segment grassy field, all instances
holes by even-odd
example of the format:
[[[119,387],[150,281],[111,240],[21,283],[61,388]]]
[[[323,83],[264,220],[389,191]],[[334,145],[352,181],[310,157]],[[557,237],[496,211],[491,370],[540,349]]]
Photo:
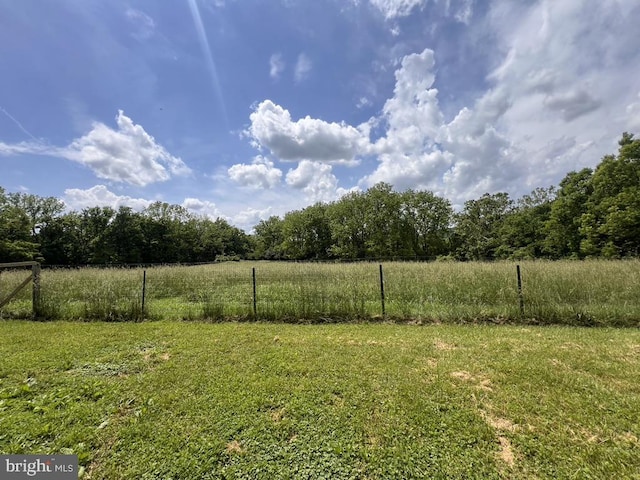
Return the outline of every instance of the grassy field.
[[[469,325],[432,325],[424,326],[362,323],[333,325],[295,325],[260,323],[145,322],[141,323],[32,322],[9,320],[0,323],[0,453],[78,453],[86,479],[314,478],[341,479],[414,478],[640,478],[640,331],[634,329]]]
[[[383,315],[378,263],[333,264],[266,262],[231,262],[218,264],[186,267],[158,267],[146,269],[145,311],[141,309],[143,269],[111,269],[43,270],[41,313],[49,319],[79,320],[201,319],[270,320],[301,322],[330,322],[359,319],[381,319]],[[522,262],[524,314],[520,311],[515,264],[510,262],[488,263],[383,263],[386,319],[423,322],[512,322],[531,324],[561,324],[591,326],[640,326],[640,260],[627,261]],[[31,314],[31,292],[26,288],[19,297],[0,310],[0,318],[28,318]],[[23,280],[27,272],[0,272],[0,298]],[[256,279],[255,316],[252,275],[254,268]]]

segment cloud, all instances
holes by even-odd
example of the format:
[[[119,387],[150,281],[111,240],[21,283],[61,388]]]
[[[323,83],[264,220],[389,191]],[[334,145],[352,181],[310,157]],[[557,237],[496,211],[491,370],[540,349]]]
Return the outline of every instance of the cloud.
[[[387,136],[377,142],[376,147],[379,153],[414,152],[421,152],[432,144],[443,121],[443,116],[440,110],[437,97],[438,91],[432,87],[435,77],[433,71],[435,63],[433,50],[425,49],[422,53],[405,56],[402,60],[400,68],[395,72],[396,82],[393,97],[387,100],[383,108],[383,116],[388,125]]]
[[[361,96],[358,100],[355,106],[359,109],[370,107],[374,104],[373,103],[370,99],[365,96]]]
[[[307,199],[312,202],[323,202],[335,200],[337,195],[338,185],[338,180],[332,172],[332,167],[326,164],[307,160],[302,160],[295,169],[290,169],[286,176],[286,184],[305,193]]]
[[[545,99],[544,103],[549,109],[560,112],[564,120],[568,122],[593,111],[600,107],[602,102],[591,97],[588,93],[583,90],[569,90],[571,91],[551,95]]]
[[[433,87],[435,80],[435,67],[434,52],[428,48],[420,53],[405,56],[395,74],[396,82],[393,97],[386,101],[382,115],[388,126],[386,134],[376,142],[374,150],[378,153],[379,165],[374,172],[364,178],[361,183],[367,187],[381,181],[390,182],[399,189],[412,188],[430,189],[458,203],[486,192],[510,187],[514,179],[522,175],[522,169],[518,162],[518,152],[498,126],[500,120],[510,106],[510,98],[500,89],[490,90],[470,108],[464,107],[450,122],[446,122],[439,105],[438,90]]]
[[[380,12],[384,16],[386,20],[393,20],[412,15],[416,9],[423,9],[430,3],[429,7],[434,10],[437,8],[439,12],[443,13],[445,17],[451,17],[456,21],[468,25],[473,15],[474,0],[374,0],[369,0],[369,3]],[[395,25],[392,28],[392,34],[397,35],[393,30],[398,30],[399,26]]]
[[[138,211],[142,210],[152,203],[152,201],[144,199],[118,195],[112,192],[105,185],[97,185],[86,190],[78,189],[65,189],[63,199],[66,206],[73,210],[80,210],[87,208],[98,206],[105,207],[110,207],[117,209],[122,206],[130,207],[134,210]]]
[[[570,2],[494,0],[486,9],[476,9],[474,0],[369,0],[370,4],[382,12],[387,19],[397,19],[424,7],[439,9],[433,15],[466,24],[461,30],[468,58],[482,50],[486,76],[471,83],[460,93],[442,82],[453,74],[465,75],[461,65],[445,64],[440,78],[434,50],[428,48],[402,57],[409,45],[398,46],[395,67],[395,87],[377,117],[357,126],[310,117],[293,120],[288,110],[266,99],[251,113],[248,134],[257,148],[267,150],[280,160],[300,162],[285,175],[285,184],[311,201],[335,199],[342,192],[330,164],[374,160],[378,161],[357,183],[362,189],[384,180],[399,188],[427,188],[459,205],[486,192],[506,191],[517,197],[536,187],[557,184],[569,171],[597,164],[603,154],[614,152],[620,132],[640,129],[640,103],[637,90],[628,89],[628,78],[640,78],[640,30],[634,27],[640,19],[640,8],[630,0],[592,4],[578,0]],[[369,95],[362,95],[359,107],[366,106]],[[487,40],[493,47],[487,52]],[[385,68],[376,72],[385,76]]]
[[[251,164],[238,164],[234,165],[228,169],[228,175],[234,181],[242,185],[257,188],[263,188],[268,189],[277,186],[280,182],[282,175],[282,171],[275,167],[273,162],[266,158],[259,155],[254,158]]]
[[[128,8],[125,13],[128,20],[136,29],[135,33],[132,34],[136,39],[141,41],[149,39],[154,35],[156,27],[155,21],[150,16],[143,12],[132,8]]]
[[[270,100],[265,100],[259,104],[250,116],[251,124],[247,132],[249,136],[253,138],[256,146],[268,148],[272,154],[282,160],[289,161],[306,160],[328,162],[353,162],[358,155],[365,151],[368,145],[368,139],[364,133],[356,128],[342,123],[330,123],[317,119],[313,119],[308,116],[296,121],[292,121],[289,111],[274,103]]]
[[[61,150],[54,147],[50,146],[39,141],[35,142],[25,142],[27,141],[14,144],[8,144],[0,141],[0,155],[7,156],[12,156],[24,154],[47,155],[51,152]]]
[[[469,25],[473,15],[473,10],[474,0],[461,0],[458,5],[456,9],[452,13],[453,17],[459,22]],[[449,2],[446,3],[449,4]]]
[[[49,156],[68,159],[89,167],[99,178],[141,186],[145,186],[151,183],[165,181],[175,175],[187,175],[192,172],[181,159],[171,155],[148,134],[142,126],[136,124],[120,110],[116,117],[117,131],[99,122],[94,123],[90,132],[74,141],[66,147],[58,147],[39,142],[23,142],[16,144],[7,144],[0,142],[0,154],[5,156],[24,154]]]
[[[151,183],[168,180],[173,175],[185,175],[191,172],[181,159],[171,155],[148,134],[141,126],[136,124],[120,110],[116,118],[118,129],[114,130],[101,123],[95,123],[92,130],[84,136],[73,141],[67,149],[66,157],[91,168],[98,177],[110,180],[144,186]]]
[[[537,2],[527,4],[498,0],[492,4],[485,22],[476,26],[475,35],[492,37],[496,45],[494,52],[497,67],[485,78],[488,86],[473,103],[461,108],[449,122],[441,112],[433,51],[405,56],[396,72],[396,83],[393,95],[385,104],[381,120],[386,123],[386,130],[373,148],[378,158],[378,167],[360,181],[364,187],[379,181],[389,181],[399,188],[414,187],[429,188],[459,203],[487,192],[507,191],[519,196],[537,186],[555,184],[570,170],[595,165],[603,155],[615,149],[615,140],[622,131],[638,124],[637,93],[625,87],[629,79],[640,77],[640,56],[631,44],[640,40],[640,36],[630,25],[639,19],[640,9],[611,2],[584,9],[584,2]],[[627,36],[616,35],[620,31],[634,32]]]
[[[412,12],[414,8],[423,6],[426,0],[369,0],[371,4],[381,12],[387,20],[394,19],[394,18],[408,16]]]
[[[267,208],[263,209],[248,208],[239,212],[231,218],[232,223],[248,232],[261,220],[265,220],[273,215],[271,206]]]
[[[209,201],[205,201],[195,198],[185,198],[182,204],[182,207],[197,215],[207,217],[214,220],[223,216],[220,211],[217,207],[215,203]]]
[[[309,57],[305,54],[301,53],[298,57],[294,70],[294,79],[296,83],[300,83],[307,78],[312,68],[312,62]]]
[[[625,110],[629,120],[628,123],[628,130],[640,132],[640,94],[638,94],[638,101],[636,102],[630,103],[626,106]]]
[[[271,56],[269,61],[270,69],[270,77],[274,79],[279,79],[281,74],[285,68],[285,64],[281,54],[280,53],[276,53]]]

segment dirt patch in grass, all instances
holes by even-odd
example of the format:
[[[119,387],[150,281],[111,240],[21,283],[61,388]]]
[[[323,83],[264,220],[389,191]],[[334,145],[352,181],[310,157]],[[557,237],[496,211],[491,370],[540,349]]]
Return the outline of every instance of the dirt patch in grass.
[[[503,432],[514,432],[518,430],[518,425],[514,423],[507,419],[499,417],[494,416],[486,412],[482,412],[482,417],[490,427],[498,431]]]
[[[480,382],[477,386],[478,389],[486,391],[493,391],[493,389],[492,384],[490,379],[484,379],[480,381]]]
[[[511,443],[508,438],[503,436],[499,436],[498,438],[500,445],[500,449],[499,456],[500,460],[510,467],[513,467],[515,464],[515,457]]]
[[[458,347],[454,344],[447,343],[438,339],[437,338],[434,342],[434,346],[437,350],[446,351],[451,351],[457,349]]]
[[[630,432],[626,432],[618,436],[618,439],[624,442],[632,444],[637,445],[640,443],[638,437],[632,433]]]
[[[467,381],[471,381],[475,378],[469,372],[465,371],[455,371],[451,373],[452,377],[460,380]]]
[[[488,392],[493,390],[492,383],[490,379],[485,377],[475,376],[470,373],[466,371],[455,371],[450,374],[453,378],[466,382],[472,382],[476,384],[475,388]]]
[[[284,407],[279,409],[274,409],[269,412],[269,416],[271,420],[275,423],[279,423],[284,419],[286,411]]]
[[[230,442],[226,444],[225,451],[226,453],[232,455],[237,455],[242,454],[246,451],[242,448],[242,446],[237,440],[233,440]]]

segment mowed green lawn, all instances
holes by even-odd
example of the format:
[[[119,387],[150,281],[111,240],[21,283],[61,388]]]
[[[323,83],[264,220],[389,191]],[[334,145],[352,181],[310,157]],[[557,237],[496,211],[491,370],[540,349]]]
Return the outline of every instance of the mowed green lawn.
[[[557,327],[359,324],[321,325],[155,322],[120,324],[0,321],[0,453],[78,453],[86,479],[312,478],[343,479],[412,478],[640,478],[640,331],[636,329],[600,329]]]

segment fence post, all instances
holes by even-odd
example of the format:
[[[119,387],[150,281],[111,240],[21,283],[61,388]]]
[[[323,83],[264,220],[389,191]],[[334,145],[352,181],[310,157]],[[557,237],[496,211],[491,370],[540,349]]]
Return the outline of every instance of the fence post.
[[[254,266],[252,269],[252,273],[253,295],[253,308],[254,320],[257,320],[257,306],[256,285],[256,270]]]
[[[380,286],[381,298],[382,312],[383,318],[386,314],[385,309],[385,298],[384,285],[383,268],[382,264],[379,265]]]
[[[521,274],[520,265],[517,265],[517,280],[518,290],[519,302],[520,314],[524,316],[524,301],[522,289],[522,285]]]
[[[143,270],[143,276],[142,295],[142,299],[141,310],[142,316],[144,319],[145,312],[145,308],[146,288],[146,270]]]
[[[34,317],[39,316],[40,312],[40,277],[41,269],[39,263],[32,264],[32,272],[33,290],[32,295],[33,309],[33,313]]]

